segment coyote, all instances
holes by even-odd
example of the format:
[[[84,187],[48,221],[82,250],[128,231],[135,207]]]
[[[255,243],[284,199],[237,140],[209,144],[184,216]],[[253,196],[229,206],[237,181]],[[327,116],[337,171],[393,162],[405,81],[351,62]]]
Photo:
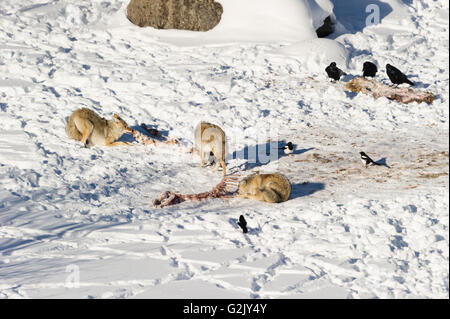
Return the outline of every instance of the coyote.
[[[78,141],[80,141],[87,147],[98,145],[103,146],[133,145],[134,144],[123,142],[117,142],[115,141],[125,133],[131,134],[132,132],[127,123],[116,114],[114,114],[113,119],[107,120],[88,108],[82,108],[73,112],[68,119],[66,126],[66,132],[69,137]]]
[[[248,198],[273,203],[278,203],[286,201],[289,199],[291,191],[291,185],[288,179],[283,175],[279,173],[272,174],[253,174],[245,178],[239,183],[238,194],[239,197]]]
[[[226,166],[225,162],[226,156],[226,137],[224,132],[221,128],[216,125],[202,121],[196,126],[195,131],[195,151],[200,155],[201,161],[201,166],[204,167],[208,162],[208,160],[211,155],[215,157],[216,167],[216,171],[222,165],[223,175],[226,175]]]

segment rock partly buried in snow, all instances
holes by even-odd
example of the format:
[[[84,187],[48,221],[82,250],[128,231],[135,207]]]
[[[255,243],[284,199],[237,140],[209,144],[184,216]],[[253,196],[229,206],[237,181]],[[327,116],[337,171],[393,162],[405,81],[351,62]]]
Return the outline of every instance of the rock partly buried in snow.
[[[146,34],[157,37],[159,41],[168,42],[180,46],[192,46],[216,44],[247,43],[284,43],[289,44],[317,38],[317,30],[324,26],[324,20],[331,16],[332,23],[336,21],[333,12],[333,3],[329,0],[231,0],[199,1],[208,4],[209,9],[202,13],[201,19],[212,19],[211,10],[216,14],[216,18],[204,29],[213,28],[206,32],[178,32],[177,28],[187,30],[199,30],[200,28],[178,27],[175,23],[173,6],[177,3],[189,3],[195,1],[187,0],[177,2],[173,0],[132,0],[129,4],[128,10],[129,20],[138,25],[149,25],[154,26],[145,30]],[[177,19],[182,19],[184,14],[192,14],[197,7],[190,11],[183,7],[176,10]],[[154,20],[151,24],[144,22],[145,15]],[[152,9],[151,13],[144,13],[141,9],[145,4],[147,12]]]
[[[316,33],[319,38],[323,38],[326,37],[334,32],[334,25],[332,21],[331,16],[329,16],[324,20],[324,24],[316,30]]]
[[[131,0],[127,8],[127,15],[129,20],[133,23],[141,27],[151,26],[158,29],[176,29],[196,31],[207,31],[213,28],[220,22],[223,11],[222,5],[214,0]]]

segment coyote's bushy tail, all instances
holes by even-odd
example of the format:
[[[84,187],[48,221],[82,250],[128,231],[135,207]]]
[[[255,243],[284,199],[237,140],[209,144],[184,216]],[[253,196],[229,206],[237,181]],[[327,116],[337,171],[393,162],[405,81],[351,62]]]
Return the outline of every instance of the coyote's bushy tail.
[[[69,137],[75,140],[80,141],[81,141],[82,137],[82,133],[78,131],[78,130],[71,115],[68,120],[66,126],[66,132]]]

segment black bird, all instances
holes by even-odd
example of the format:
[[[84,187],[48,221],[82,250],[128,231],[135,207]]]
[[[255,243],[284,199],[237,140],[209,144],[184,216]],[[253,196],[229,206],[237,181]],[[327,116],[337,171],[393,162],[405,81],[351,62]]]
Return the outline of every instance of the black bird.
[[[247,223],[243,215],[240,215],[239,220],[239,222],[237,224],[242,228],[243,232],[243,233],[247,233],[248,231],[247,226],[246,228]]]
[[[386,71],[389,78],[393,84],[398,86],[399,85],[405,83],[410,84],[408,85],[414,86],[414,83],[407,79],[407,76],[404,74],[399,70],[393,66],[387,63],[386,67]]]
[[[376,74],[378,70],[376,65],[374,63],[370,62],[366,61],[368,62],[364,62],[363,67],[363,77],[375,77]]]
[[[374,161],[364,152],[360,152],[361,158],[362,163],[367,167],[367,166],[372,165],[380,165],[378,164]]]
[[[347,75],[347,74],[337,67],[335,62],[332,62],[330,65],[325,68],[325,70],[329,78],[333,79],[334,81],[338,81],[342,75]]]
[[[283,147],[279,149],[283,149],[285,154],[290,154],[292,153],[294,148],[292,142],[289,142]]]

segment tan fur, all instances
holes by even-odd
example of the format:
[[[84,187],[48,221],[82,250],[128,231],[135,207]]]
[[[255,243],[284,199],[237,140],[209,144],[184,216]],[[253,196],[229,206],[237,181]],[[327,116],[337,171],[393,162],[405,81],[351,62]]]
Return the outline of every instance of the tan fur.
[[[223,170],[223,175],[226,175],[226,166],[225,162],[226,156],[226,137],[224,132],[219,126],[209,123],[201,121],[196,127],[195,130],[195,150],[201,158],[201,163],[202,167],[206,165],[209,154],[211,151],[214,155],[217,161],[216,170],[221,166]]]
[[[116,114],[115,114],[112,120],[107,120],[88,108],[82,108],[73,112],[68,119],[66,126],[66,132],[69,137],[78,141],[80,141],[86,146],[92,146],[96,145],[101,146],[133,145],[131,143],[119,142],[115,142],[125,133],[131,133],[132,132],[127,123]]]
[[[254,174],[247,177],[242,180],[239,185],[238,194],[239,197],[248,198],[271,203],[278,203],[286,201],[289,199],[291,191],[291,185],[288,179],[283,175],[279,173],[274,173],[272,174]]]

